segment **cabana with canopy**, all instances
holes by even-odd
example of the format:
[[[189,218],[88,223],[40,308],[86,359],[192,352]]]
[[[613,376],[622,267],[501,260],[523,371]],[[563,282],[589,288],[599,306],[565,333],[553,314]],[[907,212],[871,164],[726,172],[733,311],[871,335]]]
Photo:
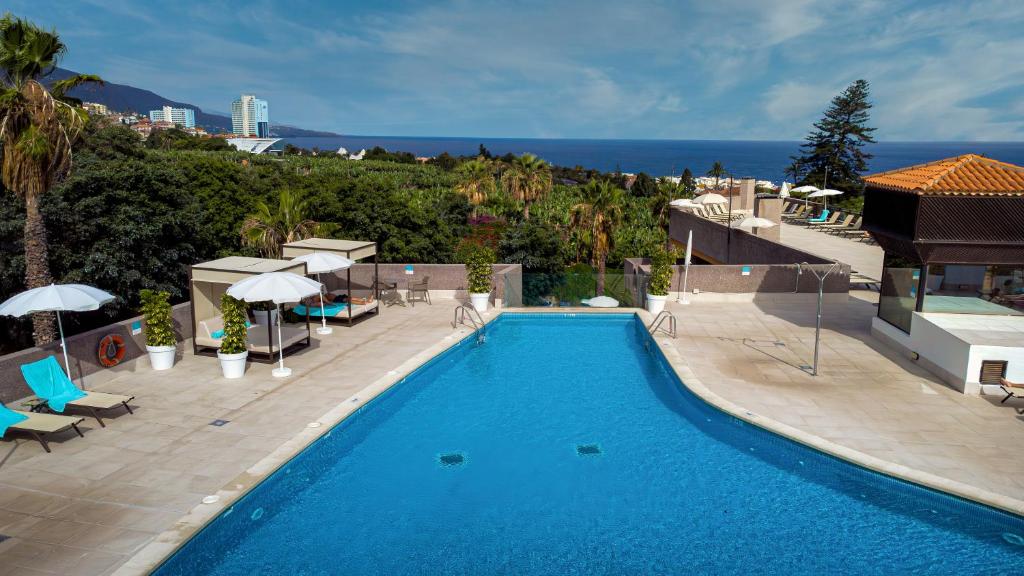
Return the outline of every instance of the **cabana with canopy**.
[[[189,283],[192,306],[193,350],[196,355],[215,355],[223,335],[223,322],[220,309],[221,297],[231,285],[250,277],[269,272],[290,272],[304,276],[307,272],[305,263],[281,260],[235,256],[231,256],[191,266]],[[251,359],[269,362],[283,349],[285,354],[309,346],[311,342],[310,319],[306,313],[304,325],[282,325],[280,342],[273,321],[265,325],[250,325],[247,332],[247,345]]]
[[[284,244],[282,250],[282,257],[287,259],[318,252],[333,253],[353,261],[372,258],[374,266],[373,278],[368,287],[370,298],[363,302],[353,302],[351,267],[345,268],[345,289],[331,292],[336,295],[346,295],[346,301],[343,307],[335,307],[332,314],[330,309],[319,309],[321,314],[328,320],[344,320],[351,326],[354,319],[370,312],[379,315],[379,284],[377,248],[376,242],[353,240],[310,238]]]

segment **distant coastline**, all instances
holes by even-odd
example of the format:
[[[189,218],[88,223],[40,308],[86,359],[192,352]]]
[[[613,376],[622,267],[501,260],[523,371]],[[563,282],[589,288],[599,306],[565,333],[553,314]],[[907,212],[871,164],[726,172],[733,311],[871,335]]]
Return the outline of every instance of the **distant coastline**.
[[[410,152],[418,156],[435,156],[445,152],[455,155],[474,155],[482,143],[492,154],[531,152],[555,164],[570,167],[578,165],[603,171],[644,172],[654,176],[678,175],[685,167],[697,175],[705,173],[714,161],[720,161],[736,177],[748,176],[778,182],[783,179],[785,167],[791,163],[790,157],[799,151],[800,141],[659,140],[538,139],[518,138],[359,136],[337,136],[333,137],[286,137],[282,142],[309,149],[314,147],[332,152],[343,146],[351,153],[380,146],[390,151]],[[881,142],[870,146],[869,151],[875,156],[870,162],[869,171],[875,172],[922,163],[967,153],[977,153],[999,160],[1016,164],[1024,164],[1024,142]]]

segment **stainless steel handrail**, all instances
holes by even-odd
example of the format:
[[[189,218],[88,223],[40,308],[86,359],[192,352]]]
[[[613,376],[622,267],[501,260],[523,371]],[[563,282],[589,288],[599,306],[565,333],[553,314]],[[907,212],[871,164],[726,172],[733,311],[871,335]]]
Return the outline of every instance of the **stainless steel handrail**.
[[[452,325],[453,328],[463,325],[471,324],[474,330],[480,329],[483,325],[482,320],[479,324],[472,314],[467,315],[467,311],[471,311],[476,312],[471,307],[460,303],[455,309]]]
[[[649,332],[652,336],[661,330],[671,335],[674,340],[677,335],[677,325],[675,316],[669,310],[664,310],[657,315],[648,328]],[[661,326],[667,318],[668,322],[669,320],[668,329],[666,330]]]

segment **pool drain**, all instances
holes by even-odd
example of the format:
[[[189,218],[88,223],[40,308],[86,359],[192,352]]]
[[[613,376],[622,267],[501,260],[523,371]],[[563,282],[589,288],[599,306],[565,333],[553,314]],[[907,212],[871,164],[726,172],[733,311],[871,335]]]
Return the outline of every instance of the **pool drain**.
[[[580,444],[576,446],[577,455],[583,456],[600,455],[601,451],[599,444]]]
[[[465,456],[460,453],[450,453],[446,454],[442,454],[438,456],[439,463],[444,467],[451,467],[463,465],[465,461]]]

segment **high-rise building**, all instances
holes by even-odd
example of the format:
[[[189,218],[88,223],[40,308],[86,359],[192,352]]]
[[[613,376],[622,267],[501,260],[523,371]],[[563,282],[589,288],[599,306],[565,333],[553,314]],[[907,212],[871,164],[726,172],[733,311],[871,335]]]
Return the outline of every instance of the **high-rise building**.
[[[259,99],[252,95],[243,95],[232,103],[232,131],[235,135],[244,136],[255,136],[261,138],[266,138],[270,137],[269,124],[269,114],[267,101]]]
[[[161,110],[153,110],[149,112],[150,121],[155,122],[161,121],[170,122],[185,128],[195,128],[195,117],[193,109],[185,108],[174,108],[170,106],[163,106]]]

